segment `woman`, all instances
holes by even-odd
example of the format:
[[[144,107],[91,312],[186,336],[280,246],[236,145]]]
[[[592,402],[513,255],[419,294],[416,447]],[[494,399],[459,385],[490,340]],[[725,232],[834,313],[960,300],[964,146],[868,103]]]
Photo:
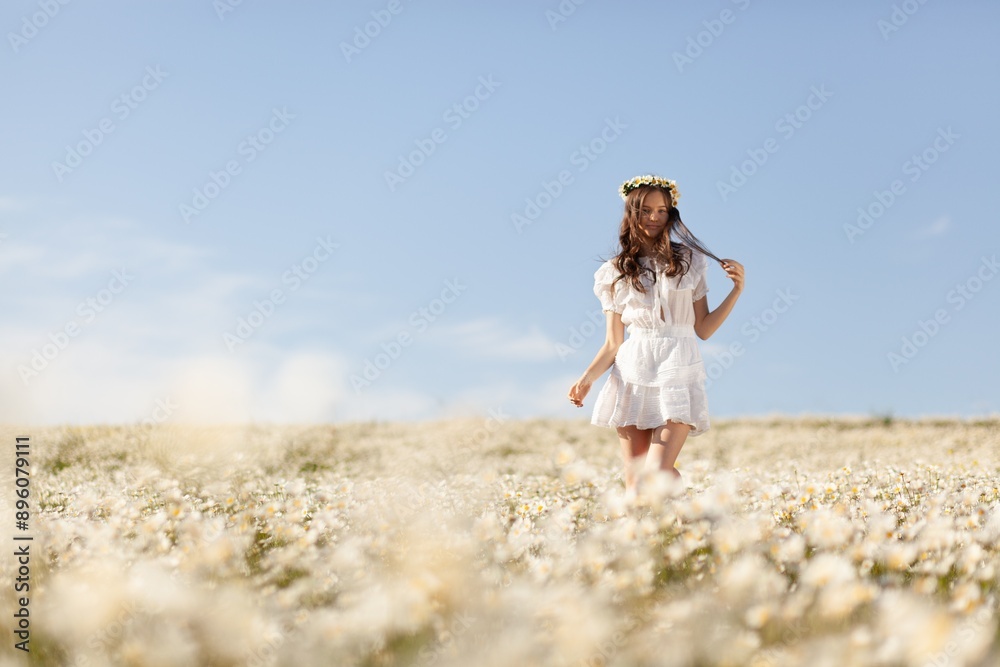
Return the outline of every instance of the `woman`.
[[[725,321],[743,290],[744,268],[738,261],[716,258],[684,225],[675,204],[680,196],[674,181],[647,174],[623,183],[618,192],[626,202],[619,232],[620,251],[596,271],[594,289],[607,317],[606,341],[579,381],[569,391],[569,400],[580,408],[594,380],[611,367],[611,374],[597,396],[591,424],[616,428],[622,448],[626,496],[631,499],[637,495],[639,458],[645,459],[645,467],[667,471],[681,479],[674,463],[688,435],[697,436],[709,429],[704,366],[694,336],[706,341]],[[719,306],[710,313],[707,301],[707,256],[717,260],[735,285]],[[624,326],[628,325],[629,340],[624,339]],[[673,233],[681,242],[670,239]]]

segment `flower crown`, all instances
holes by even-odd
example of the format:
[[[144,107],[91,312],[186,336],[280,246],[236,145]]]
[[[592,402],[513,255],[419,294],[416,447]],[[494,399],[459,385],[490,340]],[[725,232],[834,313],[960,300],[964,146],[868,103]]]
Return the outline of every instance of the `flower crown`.
[[[623,183],[619,189],[619,193],[622,199],[626,201],[628,193],[643,185],[649,185],[661,187],[670,191],[672,205],[676,207],[680,194],[677,188],[675,181],[657,176],[653,175],[643,175],[631,179]]]

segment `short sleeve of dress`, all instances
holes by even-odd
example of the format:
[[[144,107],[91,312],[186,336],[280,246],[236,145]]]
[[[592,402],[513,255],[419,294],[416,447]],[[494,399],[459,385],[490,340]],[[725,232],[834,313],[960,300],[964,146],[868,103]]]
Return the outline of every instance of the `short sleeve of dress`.
[[[624,285],[624,281],[619,281],[615,288],[615,293],[612,293],[612,283],[617,276],[617,272],[614,268],[610,261],[601,265],[595,273],[594,293],[600,301],[603,311],[612,311],[620,314],[624,311],[621,305],[622,301],[620,297],[620,292]]]
[[[709,290],[707,283],[707,277],[708,257],[699,252],[695,251],[693,255],[692,265],[691,269],[694,273],[695,283],[693,291],[693,301],[696,301],[706,295]]]

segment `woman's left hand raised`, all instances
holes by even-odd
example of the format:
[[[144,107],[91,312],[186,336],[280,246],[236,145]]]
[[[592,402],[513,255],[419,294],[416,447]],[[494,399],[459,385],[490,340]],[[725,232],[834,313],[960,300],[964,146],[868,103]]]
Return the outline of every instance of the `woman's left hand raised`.
[[[733,280],[735,287],[738,291],[742,292],[744,284],[744,268],[742,264],[732,259],[722,259],[722,267],[726,272],[729,278]]]

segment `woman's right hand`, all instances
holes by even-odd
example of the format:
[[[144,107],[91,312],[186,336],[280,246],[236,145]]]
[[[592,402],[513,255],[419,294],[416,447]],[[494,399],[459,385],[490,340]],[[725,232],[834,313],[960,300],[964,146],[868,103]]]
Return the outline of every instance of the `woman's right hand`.
[[[588,378],[583,377],[572,386],[568,395],[570,401],[578,407],[583,407],[583,400],[589,391],[593,383]]]

